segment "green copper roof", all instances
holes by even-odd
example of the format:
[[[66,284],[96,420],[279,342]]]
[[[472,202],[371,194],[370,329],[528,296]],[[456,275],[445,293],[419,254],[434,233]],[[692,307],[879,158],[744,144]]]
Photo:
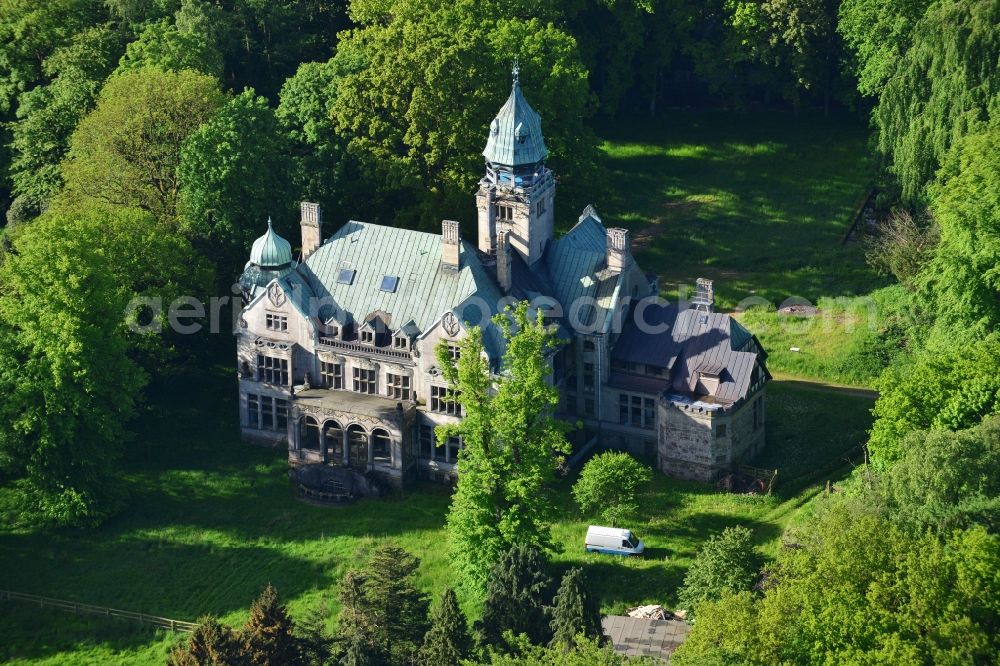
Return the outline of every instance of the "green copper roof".
[[[278,235],[273,229],[271,221],[269,218],[267,232],[253,243],[250,258],[250,263],[262,268],[280,268],[289,265],[293,260],[291,247],[289,242]]]
[[[528,103],[521,91],[515,68],[511,94],[490,125],[488,142],[482,155],[493,165],[511,167],[535,164],[544,160],[548,154],[542,133],[540,117]]]
[[[401,329],[410,334],[425,333],[448,311],[453,311],[460,320],[484,327],[484,342],[490,356],[496,358],[502,343],[499,331],[488,323],[503,295],[481,263],[473,247],[462,240],[460,248],[460,268],[456,270],[441,267],[442,241],[441,235],[354,221],[341,227],[285,280],[301,277],[307,282],[309,293],[327,302],[342,320],[346,311],[356,323],[363,322],[374,311],[386,312],[391,319],[388,327],[393,331]],[[380,289],[385,276],[399,277],[397,288],[391,292]],[[343,270],[355,271],[350,284],[337,280]]]

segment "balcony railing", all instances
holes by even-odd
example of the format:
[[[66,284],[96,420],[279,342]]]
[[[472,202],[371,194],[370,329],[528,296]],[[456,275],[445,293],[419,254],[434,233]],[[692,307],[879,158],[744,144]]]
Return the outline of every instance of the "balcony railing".
[[[393,360],[412,361],[412,356],[410,352],[406,350],[399,350],[383,347],[378,347],[364,343],[343,341],[332,337],[319,336],[319,345],[334,349],[370,356],[379,356]]]

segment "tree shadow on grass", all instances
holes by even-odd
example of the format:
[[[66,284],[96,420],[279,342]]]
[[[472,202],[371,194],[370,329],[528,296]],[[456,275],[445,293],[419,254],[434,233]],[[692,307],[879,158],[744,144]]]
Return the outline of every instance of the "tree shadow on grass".
[[[73,615],[56,610],[39,609],[26,605],[8,605],[0,615],[0,661],[51,659],[59,663],[98,663],[114,657],[121,659],[123,653],[141,657],[143,663],[164,663],[169,646],[186,640],[186,634],[170,632],[120,619]]]
[[[81,551],[69,543],[55,543],[45,548],[19,548],[12,554],[8,538],[4,541],[4,566],[0,574],[0,588],[193,622],[206,613],[221,616],[243,614],[267,583],[274,584],[283,598],[294,598],[314,589],[332,586],[335,560],[317,561],[295,557],[271,548],[206,543],[197,545],[176,543],[164,538],[158,541],[120,539],[103,551]],[[1,644],[14,644],[18,657],[43,658],[64,651],[80,653],[97,644],[116,652],[148,646],[156,631],[121,620],[80,618],[60,609],[35,609],[24,602],[11,601],[4,605],[4,620],[0,622]],[[35,611],[32,622],[24,622],[24,612]]]

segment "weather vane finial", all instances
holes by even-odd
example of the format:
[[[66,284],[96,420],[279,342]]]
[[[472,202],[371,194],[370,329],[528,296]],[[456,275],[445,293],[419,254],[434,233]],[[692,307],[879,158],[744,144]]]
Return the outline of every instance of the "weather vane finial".
[[[513,85],[519,85],[519,66],[518,59],[519,58],[515,57],[513,62],[512,73]]]

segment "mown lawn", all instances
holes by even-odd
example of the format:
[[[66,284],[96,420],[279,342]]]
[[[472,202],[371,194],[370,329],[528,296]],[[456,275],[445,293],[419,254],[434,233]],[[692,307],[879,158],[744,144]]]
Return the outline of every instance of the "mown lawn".
[[[840,245],[855,206],[864,195],[872,177],[866,152],[867,127],[853,116],[824,118],[770,111],[740,113],[706,110],[674,110],[654,119],[617,120],[599,129],[603,142],[602,199],[594,202],[607,225],[624,226],[632,231],[637,259],[644,268],[658,273],[663,291],[673,293],[679,284],[693,286],[696,277],[715,278],[717,298],[722,307],[731,308],[754,295],[777,305],[793,295],[815,302],[821,296],[840,296],[867,293],[878,281],[868,268],[858,247]]]
[[[372,544],[391,538],[421,557],[420,586],[435,594],[455,581],[447,563],[443,525],[448,503],[448,490],[428,485],[395,497],[338,508],[315,507],[293,499],[283,453],[244,446],[237,439],[235,391],[229,371],[218,369],[194,383],[185,375],[163,383],[153,395],[154,408],[141,419],[142,441],[130,449],[128,479],[133,494],[128,510],[97,530],[34,531],[5,528],[0,534],[0,587],[189,620],[210,612],[234,623],[243,622],[248,605],[263,584],[271,581],[288,601],[293,614],[300,614],[326,595],[336,613],[336,587],[345,570],[362,562]],[[781,468],[782,485],[772,498],[722,494],[707,485],[681,482],[657,476],[635,528],[649,545],[645,558],[628,560],[583,553],[581,543],[588,521],[577,514],[568,495],[572,478],[559,482],[561,516],[552,530],[564,550],[553,558],[556,569],[582,564],[605,611],[616,612],[637,603],[673,603],[685,570],[703,540],[731,524],[751,526],[764,553],[774,554],[782,530],[818,491],[827,478],[842,474],[840,459],[863,439],[871,399],[830,394],[774,383],[769,396],[769,446],[760,463]],[[161,663],[175,636],[119,621],[88,618],[13,603],[0,606],[0,660],[29,663]],[[472,615],[478,612],[475,600],[465,597],[462,603]],[[826,475],[809,479],[810,471],[825,467]]]

